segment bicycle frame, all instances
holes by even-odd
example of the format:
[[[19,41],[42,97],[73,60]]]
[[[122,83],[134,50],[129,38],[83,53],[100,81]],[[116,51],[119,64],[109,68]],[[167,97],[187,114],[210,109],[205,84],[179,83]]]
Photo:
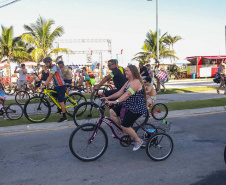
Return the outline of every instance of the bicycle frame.
[[[47,94],[58,108],[61,109],[61,107],[54,97],[50,94],[53,93],[57,93],[57,92],[53,90],[49,90],[45,89],[43,90],[43,94]],[[73,100],[70,96],[65,93],[65,94],[70,100],[71,101],[76,105],[74,106],[77,106],[77,102]],[[64,107],[66,108],[75,107],[73,106],[75,105],[70,105],[68,106]]]
[[[115,131],[111,124],[112,124],[117,127],[120,131],[123,131],[121,127],[114,122],[111,118],[107,117],[104,115],[104,111],[100,111],[101,113],[101,115],[97,125],[91,137],[88,142],[90,144],[94,139],[96,135],[99,128],[103,122],[107,124],[110,128],[116,139],[120,140],[118,141],[124,141],[121,139],[122,138],[118,136]],[[138,127],[142,128],[145,132],[149,134],[149,132],[145,130],[146,129],[142,127],[142,124],[140,125],[135,122],[136,123]]]

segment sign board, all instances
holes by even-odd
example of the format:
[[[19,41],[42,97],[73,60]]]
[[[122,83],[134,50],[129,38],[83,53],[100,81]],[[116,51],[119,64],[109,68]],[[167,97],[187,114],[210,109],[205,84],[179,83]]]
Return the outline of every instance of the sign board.
[[[196,66],[188,66],[188,74],[196,74]]]
[[[200,77],[211,77],[211,70],[212,72],[211,67],[207,67],[209,68],[200,68]]]

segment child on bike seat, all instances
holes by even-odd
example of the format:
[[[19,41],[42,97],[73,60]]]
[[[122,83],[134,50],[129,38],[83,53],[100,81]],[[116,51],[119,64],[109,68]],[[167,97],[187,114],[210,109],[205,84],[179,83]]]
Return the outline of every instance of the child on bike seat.
[[[6,96],[2,82],[1,78],[0,80],[0,111],[3,107],[4,108],[5,105],[3,104],[5,104]],[[8,119],[5,114],[4,116],[3,114],[4,119]]]
[[[154,105],[153,104],[156,99],[156,91],[151,83],[151,79],[152,80],[150,76],[147,76],[144,80],[144,82],[146,90],[147,106],[149,109],[150,105]]]

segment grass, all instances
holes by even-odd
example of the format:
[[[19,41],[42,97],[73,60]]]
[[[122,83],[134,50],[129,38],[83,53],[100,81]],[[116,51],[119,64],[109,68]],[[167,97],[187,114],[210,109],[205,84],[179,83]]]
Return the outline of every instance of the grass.
[[[169,111],[179,110],[192,109],[196,109],[208,107],[215,107],[222,106],[226,106],[226,98],[221,98],[217,99],[213,99],[203,100],[190,101],[178,102],[174,102],[166,103],[164,104],[168,107]]]
[[[163,89],[162,92],[157,93],[159,94],[170,94],[185,93],[190,93],[197,92],[210,91],[214,91],[218,88],[214,86],[209,86],[211,87],[197,87],[181,88],[175,88],[167,89],[166,92],[163,92]]]

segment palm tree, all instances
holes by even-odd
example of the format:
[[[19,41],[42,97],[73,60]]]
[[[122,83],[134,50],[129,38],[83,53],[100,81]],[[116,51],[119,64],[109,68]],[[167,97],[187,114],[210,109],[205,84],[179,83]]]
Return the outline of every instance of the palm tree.
[[[150,53],[144,52],[140,52],[134,55],[136,56],[131,60],[135,60],[139,62],[144,64],[148,63],[150,59],[149,54]]]
[[[157,32],[153,33],[151,30],[147,33],[146,37],[147,37],[144,42],[144,44],[142,48],[147,54],[148,52],[148,57],[155,59],[156,63],[157,61]],[[166,43],[165,42],[165,38],[167,34],[168,33],[166,33],[161,36],[160,35],[159,44],[159,58],[166,58],[170,57],[175,58],[179,58],[175,55],[175,51],[168,48]]]
[[[170,34],[166,36],[164,41],[168,46],[169,44],[169,48],[171,48],[171,45],[173,50],[174,48],[173,47],[176,42],[180,40],[181,40],[183,39],[179,36],[174,36],[173,38]]]
[[[32,58],[34,62],[40,63],[45,57],[50,56],[55,53],[56,54],[60,52],[67,53],[69,52],[69,50],[65,48],[57,48],[53,49],[53,45],[54,41],[56,38],[61,36],[64,32],[63,27],[59,26],[56,28],[51,32],[51,27],[55,24],[55,20],[46,20],[40,16],[37,20],[35,24],[30,24],[30,26],[26,25],[24,25],[25,30],[29,32],[22,34],[21,38],[29,44],[30,44],[35,48],[31,53]]]
[[[9,76],[11,75],[11,70],[10,63],[11,61],[15,61],[19,58],[25,60],[30,58],[28,57],[30,57],[28,53],[21,48],[23,47],[18,47],[18,42],[22,39],[19,37],[13,37],[13,28],[12,26],[8,28],[7,28],[2,25],[1,24],[2,32],[0,39],[0,59],[2,59],[2,62],[8,61],[7,62],[9,65],[8,69],[7,67],[7,71],[6,75]]]

